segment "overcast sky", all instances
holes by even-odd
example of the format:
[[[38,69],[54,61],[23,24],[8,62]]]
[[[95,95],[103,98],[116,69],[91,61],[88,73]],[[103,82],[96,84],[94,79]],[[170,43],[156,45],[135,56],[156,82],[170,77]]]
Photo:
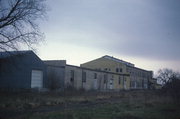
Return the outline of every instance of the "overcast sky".
[[[43,59],[66,59],[68,64],[77,65],[105,55],[110,55],[135,64],[135,66],[145,69],[156,71],[161,68],[170,68],[180,71],[180,0],[52,0],[47,0],[47,4],[50,10],[48,12],[48,20],[41,23],[40,26],[42,32],[44,32],[46,42],[38,48],[40,57]]]

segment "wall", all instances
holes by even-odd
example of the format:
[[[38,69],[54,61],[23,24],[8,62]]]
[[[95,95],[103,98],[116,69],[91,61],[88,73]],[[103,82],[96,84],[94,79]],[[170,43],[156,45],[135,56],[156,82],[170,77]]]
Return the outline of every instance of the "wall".
[[[66,60],[47,60],[43,62],[47,65],[47,70],[48,84],[48,88],[52,90],[56,90],[59,89],[64,90],[64,86],[65,72]]]
[[[112,72],[117,73],[123,74],[126,73],[126,65],[122,63],[116,62],[112,60],[108,59],[101,57],[103,58],[99,58],[95,60],[92,60],[92,61],[79,65],[82,67],[90,68],[99,70]],[[118,71],[120,72],[116,72],[116,68],[122,69],[122,72]]]
[[[47,76],[48,84],[48,88],[52,90],[61,89],[63,90],[64,88],[64,81],[65,67],[55,66],[51,65],[47,65]]]
[[[31,51],[28,51],[22,54],[11,57],[5,58],[0,58],[0,88],[24,88],[28,89],[31,88],[31,74],[32,70],[42,70],[43,72],[43,87],[46,87],[47,80],[46,73],[46,67],[44,63]]]
[[[82,88],[86,90],[121,90],[125,88],[126,87],[126,89],[129,89],[129,86],[130,80],[128,75],[123,76],[125,75],[122,74],[114,73],[103,71],[96,70],[92,69],[79,67],[70,65],[66,65],[65,72],[65,87],[67,87],[71,86],[77,89],[81,89]],[[84,83],[83,78],[83,72],[86,72],[86,80]],[[120,85],[119,82],[119,77],[121,77],[120,81]],[[123,83],[126,79],[126,84]],[[73,75],[72,77],[72,72],[74,72]],[[125,85],[127,86],[123,86]]]
[[[131,73],[130,74],[131,88],[132,89],[147,89],[148,87],[148,83],[150,79],[151,81],[152,77],[152,71],[148,71],[135,67],[127,67],[127,72]]]
[[[112,57],[107,56],[109,57],[108,59],[103,57],[93,60],[83,64],[81,64],[81,67],[91,68],[99,70],[103,70],[114,73],[123,74],[130,74],[130,77],[125,77],[129,79],[128,82],[128,87],[125,88],[130,89],[147,89],[148,87],[148,79],[149,81],[152,77],[152,71],[148,71],[135,67],[134,65],[130,66],[120,62],[117,62],[120,60]],[[121,71],[119,70],[121,67],[122,71],[123,72],[116,72],[118,67],[118,71]],[[117,84],[116,82],[115,84]],[[121,86],[120,88],[122,88]],[[118,85],[117,86],[118,88]]]
[[[119,83],[119,75],[114,75],[113,79],[114,81],[114,85],[115,89],[122,89],[127,88],[125,89],[130,89],[130,79],[128,75],[129,75],[128,71],[127,73],[126,65],[122,63],[114,61],[115,60],[112,60],[101,57],[102,58],[99,58],[95,60],[93,60],[89,62],[82,64],[81,63],[81,67],[83,67],[95,69],[97,70],[106,71],[110,73],[121,74],[126,74],[128,76],[123,77],[122,75],[120,77],[121,82],[120,80],[120,86]],[[127,83],[125,87],[124,85],[124,82]],[[112,77],[110,74],[109,77],[110,78],[112,79]],[[117,73],[117,69],[118,67],[118,71]],[[122,72],[120,70],[121,68]]]

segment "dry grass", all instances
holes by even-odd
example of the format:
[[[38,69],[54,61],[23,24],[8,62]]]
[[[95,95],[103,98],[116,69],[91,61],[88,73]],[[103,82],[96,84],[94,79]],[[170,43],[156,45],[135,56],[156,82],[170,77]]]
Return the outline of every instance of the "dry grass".
[[[109,92],[65,92],[55,93],[51,92],[47,93],[35,93],[37,92],[31,93],[0,93],[0,114],[4,111],[16,112],[17,111],[21,112],[25,111],[26,113],[23,114],[22,119],[26,117],[30,119],[36,118],[38,119],[43,118],[47,119],[52,118],[59,119],[64,117],[69,118],[74,118],[79,119],[83,118],[82,115],[84,115],[84,117],[92,119],[92,114],[95,115],[93,119],[133,119],[141,119],[145,117],[148,119],[152,119],[145,116],[152,115],[149,117],[160,119],[166,118],[161,114],[167,114],[168,116],[172,114],[176,115],[175,117],[179,116],[178,113],[180,114],[180,110],[177,106],[177,104],[174,104],[172,99],[168,96],[164,95],[156,91],[151,91],[145,90],[147,91],[138,90],[140,91],[131,91]],[[48,107],[49,111],[45,113],[41,112],[39,113],[38,108],[43,109],[44,107]],[[38,110],[34,112],[29,114],[27,110]],[[18,116],[19,119],[22,116]],[[55,105],[56,109],[53,108]],[[16,116],[13,117],[16,119]]]

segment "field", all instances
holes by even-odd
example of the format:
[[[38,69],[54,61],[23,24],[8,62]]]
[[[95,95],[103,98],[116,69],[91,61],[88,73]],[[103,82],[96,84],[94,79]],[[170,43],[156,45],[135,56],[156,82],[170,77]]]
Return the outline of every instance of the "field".
[[[61,93],[49,92],[48,93],[26,92],[17,93],[3,92],[0,93],[0,119],[180,119],[180,107],[179,103],[175,103],[171,97],[163,94],[159,91],[147,91],[140,90],[136,91],[131,91],[109,92],[65,92]]]

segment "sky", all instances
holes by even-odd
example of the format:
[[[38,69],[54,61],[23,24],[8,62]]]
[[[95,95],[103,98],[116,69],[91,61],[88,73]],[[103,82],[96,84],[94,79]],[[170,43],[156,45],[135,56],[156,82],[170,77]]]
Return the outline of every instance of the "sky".
[[[91,60],[96,59],[105,55],[109,55],[132,63],[137,67],[156,72],[160,69],[165,68],[170,68],[180,72],[180,0],[52,0],[47,0],[48,11],[47,14],[47,19],[40,23],[40,29],[45,35],[45,42],[38,47],[38,55],[45,60],[67,60],[68,64],[80,66],[79,65]]]

